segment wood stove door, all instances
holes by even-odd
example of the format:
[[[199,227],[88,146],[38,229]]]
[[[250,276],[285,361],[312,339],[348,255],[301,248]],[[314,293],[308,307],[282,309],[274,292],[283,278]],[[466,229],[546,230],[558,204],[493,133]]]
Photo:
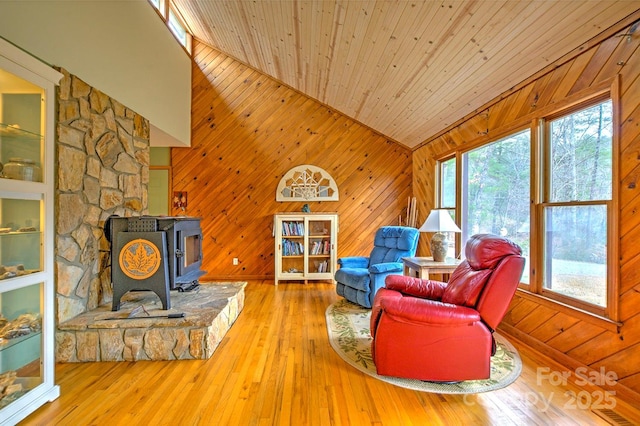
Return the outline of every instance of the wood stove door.
[[[117,232],[115,244],[112,244],[112,270],[113,294],[112,311],[118,311],[120,304],[120,299],[127,292],[133,290],[150,290],[155,292],[159,297],[165,310],[170,308],[169,283],[169,274],[167,262],[167,255],[166,232]]]

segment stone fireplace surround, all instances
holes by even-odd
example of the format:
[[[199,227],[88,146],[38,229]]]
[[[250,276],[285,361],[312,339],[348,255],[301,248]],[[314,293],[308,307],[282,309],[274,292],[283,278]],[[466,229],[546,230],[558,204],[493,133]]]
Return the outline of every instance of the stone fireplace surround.
[[[245,283],[223,283],[202,285],[198,293],[171,292],[172,310],[164,311],[156,305],[160,300],[151,292],[128,292],[118,313],[110,311],[112,297],[110,245],[104,233],[104,223],[110,215],[129,217],[147,214],[149,172],[149,121],[140,115],[63,69],[58,70],[64,75],[57,90],[56,151],[57,158],[55,267],[56,271],[56,314],[58,325],[56,336],[56,361],[62,362],[123,361],[193,359],[208,359],[243,308]],[[106,320],[107,317],[121,317],[142,304],[153,316],[182,311],[186,317],[178,319],[164,319]]]
[[[126,217],[146,214],[149,173],[149,121],[140,115],[63,69],[59,69],[63,76],[57,91],[56,150],[57,160],[56,211],[56,238],[55,247],[57,321],[61,323],[111,301],[110,262],[109,244],[103,230],[105,220],[112,214]]]

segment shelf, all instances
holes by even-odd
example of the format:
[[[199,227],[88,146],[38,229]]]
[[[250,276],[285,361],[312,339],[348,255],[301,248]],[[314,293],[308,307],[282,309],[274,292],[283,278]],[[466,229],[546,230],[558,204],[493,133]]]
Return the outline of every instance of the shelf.
[[[2,232],[1,228],[0,231],[0,237],[22,235],[39,235],[42,233],[39,231],[26,231],[22,232],[18,231]]]
[[[3,279],[0,273],[0,282],[20,277],[24,277],[24,276],[33,274],[39,272],[41,272],[41,270],[24,270],[23,273],[8,277],[4,278]]]
[[[26,335],[11,339],[0,339],[0,352],[4,351],[14,346],[31,339],[35,337],[40,337],[42,333],[41,331],[37,331]]]
[[[39,143],[43,140],[43,136],[41,135],[14,127],[11,125],[0,123],[0,137],[5,138],[10,138],[19,139],[23,141],[33,143],[31,142]]]

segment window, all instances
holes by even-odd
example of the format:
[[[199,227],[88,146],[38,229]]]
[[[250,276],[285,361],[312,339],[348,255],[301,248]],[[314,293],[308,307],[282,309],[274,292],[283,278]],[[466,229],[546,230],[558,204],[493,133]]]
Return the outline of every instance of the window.
[[[185,26],[180,19],[177,14],[173,7],[170,7],[167,21],[167,25],[178,41],[187,51],[191,51],[190,40],[190,36],[187,32]]]
[[[438,171],[439,178],[437,207],[438,209],[447,210],[452,219],[456,222],[455,218],[456,216],[456,158],[455,157],[439,162]],[[446,257],[451,258],[460,257],[456,255],[456,237],[454,232],[446,232],[449,244]]]
[[[462,245],[475,233],[492,233],[506,236],[521,246],[527,262],[521,284],[524,289],[564,304],[605,317],[614,317],[617,277],[611,270],[615,269],[611,242],[616,240],[613,192],[615,161],[612,102],[601,93],[598,98],[570,108],[535,118],[531,129],[518,132],[439,161],[437,167],[438,190],[437,207],[459,212],[462,233],[461,240]]]
[[[531,150],[530,129],[506,137],[500,140],[462,154],[462,203],[461,207],[462,219],[462,241],[466,241],[472,234],[489,233],[506,236],[521,246],[525,257],[529,259],[530,235],[530,189],[531,185],[530,172]],[[529,283],[528,267],[524,267],[528,271],[523,274],[523,282]]]
[[[440,178],[438,208],[443,209],[455,209],[456,205],[456,157],[439,162],[439,176]]]
[[[556,294],[605,308],[607,304],[607,263],[608,219],[612,196],[612,109],[611,100],[546,121],[544,128],[544,154],[548,172],[542,204],[542,242],[544,263],[542,281],[543,292],[554,298]]]
[[[184,21],[180,18],[179,13],[174,7],[169,0],[148,0],[149,2],[157,11],[171,32],[179,43],[183,46],[186,51],[190,54],[192,49],[192,35],[188,32]]]
[[[164,17],[165,15],[165,1],[163,0],[149,0],[149,1],[158,12]]]

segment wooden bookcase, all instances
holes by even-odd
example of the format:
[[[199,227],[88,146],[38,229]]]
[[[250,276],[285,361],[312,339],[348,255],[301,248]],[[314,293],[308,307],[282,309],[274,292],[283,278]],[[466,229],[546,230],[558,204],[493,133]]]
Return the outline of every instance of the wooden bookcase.
[[[338,215],[334,213],[281,213],[274,215],[275,258],[275,286],[280,281],[333,280],[336,269],[337,251]]]

